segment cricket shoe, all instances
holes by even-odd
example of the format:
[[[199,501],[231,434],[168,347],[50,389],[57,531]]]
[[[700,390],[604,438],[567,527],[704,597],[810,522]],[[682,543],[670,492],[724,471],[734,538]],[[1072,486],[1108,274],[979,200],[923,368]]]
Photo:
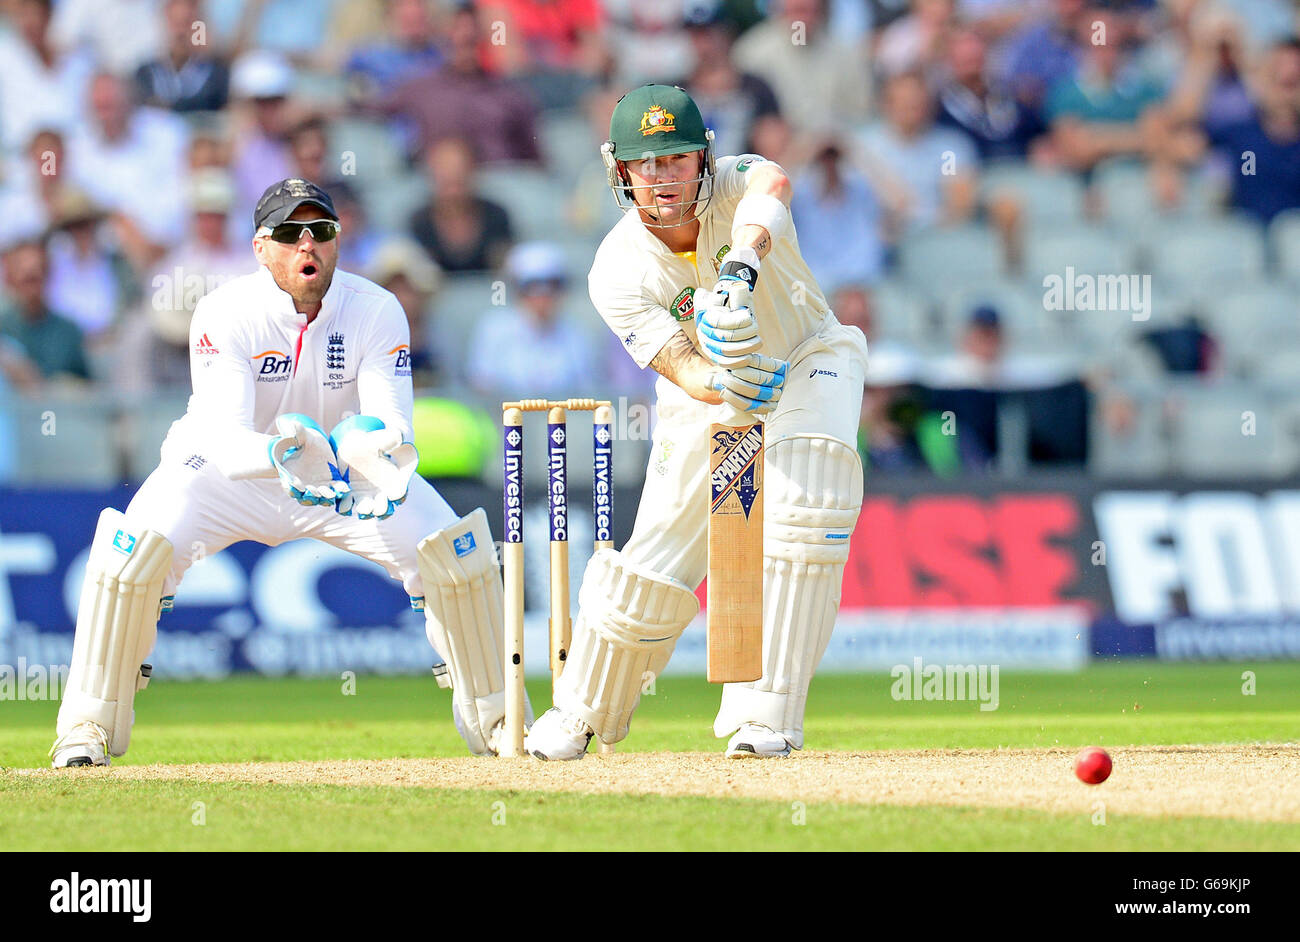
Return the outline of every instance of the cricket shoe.
[[[107,733],[101,726],[90,722],[84,722],[77,725],[66,734],[58,738],[48,754],[52,757],[52,768],[62,768],[110,765]]]
[[[752,723],[745,723],[730,739],[726,752],[727,758],[754,758],[785,757],[791,754],[790,742],[782,735],[763,725]]]
[[[577,760],[583,757],[594,734],[593,729],[580,717],[553,707],[544,713],[532,726],[525,739],[525,751],[542,760]]]

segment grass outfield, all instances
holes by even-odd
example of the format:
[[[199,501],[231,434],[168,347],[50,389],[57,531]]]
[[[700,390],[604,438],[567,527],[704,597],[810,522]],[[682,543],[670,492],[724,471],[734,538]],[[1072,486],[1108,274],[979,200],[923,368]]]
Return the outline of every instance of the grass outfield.
[[[882,750],[1073,750],[1091,744],[1120,750],[1112,782],[1091,791],[1063,770],[1060,794],[1090,810],[1062,813],[1031,808],[733,798],[688,794],[582,794],[546,788],[429,787],[206,780],[126,780],[125,774],[24,773],[47,765],[56,702],[0,702],[0,820],[0,848],[11,849],[104,849],[937,849],[1300,849],[1300,820],[1261,820],[1249,809],[1192,817],[1110,813],[1101,827],[1092,807],[1122,775],[1124,747],[1235,743],[1294,743],[1300,735],[1300,663],[1180,665],[1101,664],[1078,674],[1002,674],[999,709],[983,713],[974,702],[901,702],[891,699],[888,675],[818,677],[807,716],[808,750],[858,753]],[[131,752],[113,766],[461,757],[465,751],[449,720],[449,695],[427,678],[357,677],[355,695],[343,695],[343,681],[245,678],[212,683],[155,683],[137,700],[137,725]],[[718,691],[701,680],[661,678],[654,696],[646,696],[611,771],[632,774],[641,752],[719,753],[710,729]],[[464,759],[464,768],[529,772],[532,765]],[[795,769],[812,774],[834,762],[806,755]],[[548,702],[546,684],[529,685],[535,704]],[[1254,671],[1255,694],[1243,694],[1243,671]],[[583,775],[599,772],[600,757],[583,761]],[[737,772],[774,763],[729,763]],[[551,776],[573,767],[547,766]]]

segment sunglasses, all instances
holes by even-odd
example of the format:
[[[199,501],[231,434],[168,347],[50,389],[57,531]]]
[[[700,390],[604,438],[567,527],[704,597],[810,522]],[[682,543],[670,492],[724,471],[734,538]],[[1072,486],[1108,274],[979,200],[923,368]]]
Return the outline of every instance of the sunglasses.
[[[272,228],[263,227],[263,232],[273,241],[283,244],[296,244],[301,238],[304,231],[308,232],[315,242],[328,242],[334,240],[341,230],[340,224],[332,220],[316,220],[311,222],[287,222]]]

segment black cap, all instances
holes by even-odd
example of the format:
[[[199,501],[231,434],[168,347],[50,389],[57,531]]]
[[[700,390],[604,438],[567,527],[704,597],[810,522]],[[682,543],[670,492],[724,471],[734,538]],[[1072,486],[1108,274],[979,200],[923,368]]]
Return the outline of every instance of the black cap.
[[[1000,327],[1000,317],[996,308],[988,304],[981,304],[972,311],[970,318],[970,323],[977,326],[995,328]]]
[[[300,178],[288,178],[270,186],[260,198],[254,211],[255,228],[273,228],[284,222],[302,205],[315,205],[325,212],[329,218],[338,222],[339,218],[330,195],[315,184]]]

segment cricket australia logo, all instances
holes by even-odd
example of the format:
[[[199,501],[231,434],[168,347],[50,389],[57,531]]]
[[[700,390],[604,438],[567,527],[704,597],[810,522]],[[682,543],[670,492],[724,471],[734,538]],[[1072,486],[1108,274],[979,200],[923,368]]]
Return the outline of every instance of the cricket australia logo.
[[[640,125],[640,130],[643,136],[650,136],[656,133],[661,133],[675,131],[675,115],[669,113],[661,106],[655,105],[643,113]]]
[[[763,430],[761,425],[756,424],[746,430],[720,431],[713,436],[712,454],[725,453],[712,473],[711,482],[711,513],[717,512],[731,493],[735,494],[747,520],[758,492],[756,473],[757,463],[761,459],[763,443]]]
[[[345,363],[344,335],[340,333],[333,333],[329,335],[326,351],[326,370],[344,370]]]
[[[685,287],[673,300],[669,310],[678,321],[684,321],[693,319],[695,314],[693,304],[693,288]]]

